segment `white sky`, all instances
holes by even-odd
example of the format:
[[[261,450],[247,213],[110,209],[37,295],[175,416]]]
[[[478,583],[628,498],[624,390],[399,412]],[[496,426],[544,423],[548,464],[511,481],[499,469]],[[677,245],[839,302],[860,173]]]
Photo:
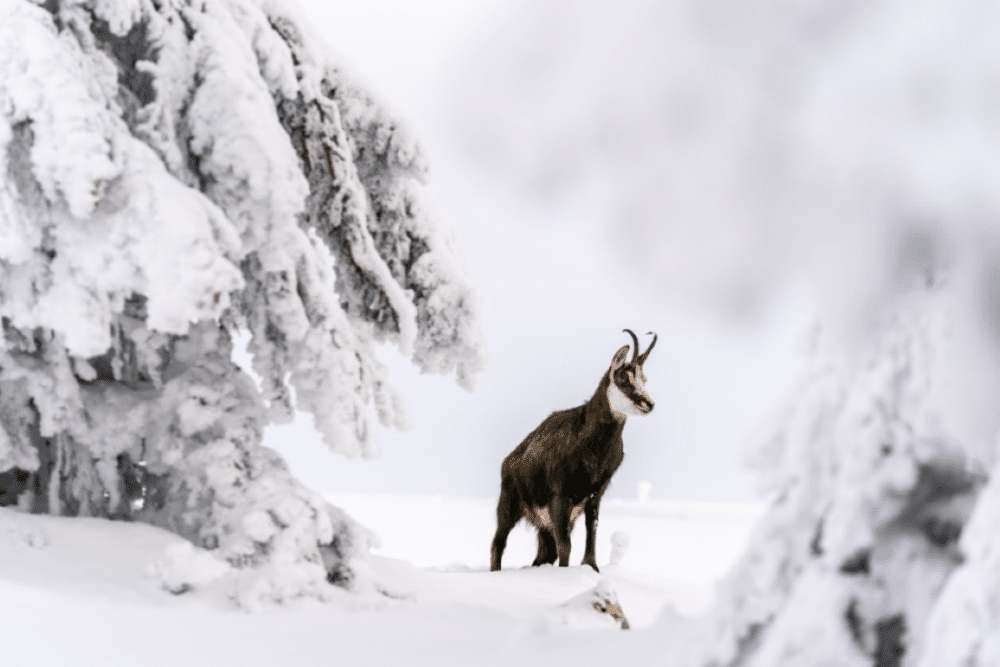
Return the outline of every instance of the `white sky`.
[[[333,49],[343,55],[374,89],[385,96],[393,106],[406,112],[409,120],[424,107],[424,89],[446,69],[450,60],[460,56],[473,42],[474,36],[511,10],[515,3],[510,0],[296,0],[315,21],[314,27]]]
[[[747,436],[774,409],[797,375],[798,361],[791,350],[806,321],[797,310],[772,312],[754,329],[735,330],[676,311],[636,283],[633,275],[609,261],[606,233],[581,223],[579,210],[540,210],[517,200],[456,156],[443,110],[448,98],[451,67],[466,57],[494,22],[507,17],[516,5],[509,0],[309,1],[299,3],[315,21],[313,26],[398,113],[413,124],[432,157],[434,194],[457,227],[474,283],[478,286],[492,360],[475,393],[462,392],[449,377],[422,376],[409,364],[387,349],[393,384],[402,392],[413,412],[413,428],[404,434],[382,429],[383,455],[377,461],[349,461],[326,451],[306,419],[268,431],[267,443],[282,452],[305,483],[324,491],[365,491],[493,496],[498,492],[500,461],[550,412],[578,405],[590,397],[616,349],[630,340],[621,330],[658,331],[660,340],[646,367],[657,408],[647,419],[631,419],[625,430],[626,458],[607,495],[633,498],[640,480],[652,481],[652,497],[728,501],[753,499],[753,477],[740,467],[740,453]]]

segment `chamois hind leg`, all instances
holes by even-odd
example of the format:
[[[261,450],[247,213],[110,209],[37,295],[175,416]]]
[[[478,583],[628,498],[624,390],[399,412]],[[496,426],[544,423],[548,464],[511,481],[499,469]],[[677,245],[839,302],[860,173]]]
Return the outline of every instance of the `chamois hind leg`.
[[[501,486],[501,492],[497,508],[497,529],[491,547],[491,571],[499,571],[501,567],[501,561],[509,533],[514,526],[523,517],[523,507],[517,491],[504,481]]]
[[[558,554],[557,553],[555,539],[551,531],[545,528],[538,528],[538,549],[536,557],[532,565],[537,566],[544,564],[551,564],[555,562]]]

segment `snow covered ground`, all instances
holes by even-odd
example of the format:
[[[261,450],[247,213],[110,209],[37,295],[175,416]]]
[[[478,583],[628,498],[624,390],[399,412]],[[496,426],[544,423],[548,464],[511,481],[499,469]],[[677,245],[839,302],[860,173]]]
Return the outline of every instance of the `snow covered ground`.
[[[488,573],[488,549],[494,525],[492,500],[475,498],[338,494],[328,497],[379,534],[382,545],[358,579],[376,581],[385,593],[349,594],[333,587],[329,602],[306,601],[252,613],[237,610],[218,587],[207,585],[176,596],[163,589],[172,561],[203,572],[205,554],[187,551],[175,535],[143,524],[27,515],[0,509],[0,627],[4,628],[3,655],[6,663],[42,665],[279,665],[380,664],[409,665],[579,664],[582,659],[626,660],[625,664],[681,664],[701,627],[687,617],[705,610],[711,601],[713,583],[738,557],[761,510],[758,506],[606,500],[602,508],[598,552],[601,574],[584,567],[524,567],[533,559],[534,533],[520,526],[511,534],[502,573]],[[589,593],[600,584],[615,591],[633,630],[622,633],[610,617],[593,611]],[[581,557],[582,524],[574,535],[574,563]],[[617,533],[618,550],[612,555],[612,536]]]

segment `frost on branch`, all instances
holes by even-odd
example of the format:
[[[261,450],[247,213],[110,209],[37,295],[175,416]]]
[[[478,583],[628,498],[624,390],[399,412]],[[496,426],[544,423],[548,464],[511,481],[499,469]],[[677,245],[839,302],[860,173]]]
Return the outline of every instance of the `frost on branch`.
[[[456,251],[424,188],[428,168],[407,129],[328,58],[322,46],[281,3],[268,0],[66,0],[43,3],[15,0],[0,7],[0,278],[0,487],[0,502],[39,512],[133,518],[161,525],[222,554],[231,564],[273,574],[243,588],[264,599],[313,592],[327,578],[345,578],[345,560],[365,552],[368,534],[293,479],[281,459],[260,445],[264,424],[289,418],[294,407],[311,412],[326,444],[341,454],[373,456],[378,452],[371,408],[383,424],[402,426],[405,412],[374,352],[377,342],[393,342],[427,372],[451,372],[468,388],[485,360],[472,292],[457,266]],[[264,382],[261,391],[230,359],[232,335],[248,329],[253,366]]]

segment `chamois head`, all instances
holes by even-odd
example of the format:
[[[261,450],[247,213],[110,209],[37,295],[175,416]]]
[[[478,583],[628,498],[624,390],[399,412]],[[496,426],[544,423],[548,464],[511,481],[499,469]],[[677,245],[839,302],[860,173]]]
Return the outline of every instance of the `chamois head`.
[[[657,340],[657,334],[650,332],[654,337],[650,345],[644,353],[639,354],[639,342],[632,330],[624,329],[632,338],[635,345],[631,361],[626,361],[629,349],[628,345],[623,346],[614,355],[609,372],[608,398],[612,411],[621,418],[632,415],[637,416],[645,415],[652,411],[654,403],[645,388],[646,378],[642,367]]]

